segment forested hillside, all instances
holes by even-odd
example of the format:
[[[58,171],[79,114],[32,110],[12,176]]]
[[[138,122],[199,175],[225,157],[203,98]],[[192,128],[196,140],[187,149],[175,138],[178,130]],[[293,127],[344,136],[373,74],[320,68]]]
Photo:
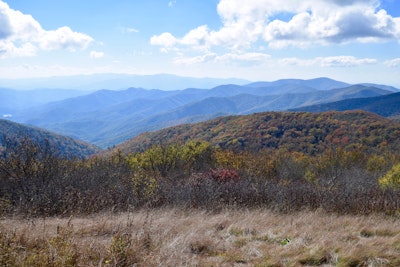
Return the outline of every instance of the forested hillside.
[[[220,117],[206,122],[176,126],[158,131],[141,134],[135,138],[116,147],[126,153],[145,150],[155,144],[182,142],[189,140],[198,140],[210,142],[214,146],[228,149],[257,151],[264,148],[275,149],[283,149],[291,152],[295,151],[310,154],[319,154],[327,149],[335,147],[356,148],[371,151],[378,151],[383,148],[395,151],[400,149],[400,125],[375,114],[362,111],[348,111],[342,112],[311,113],[307,112],[267,112],[248,115]]]
[[[52,133],[45,130],[16,123],[5,120],[0,120],[0,152],[12,151],[20,145],[27,142],[33,145],[37,145],[42,149],[52,149],[54,153],[60,156],[70,158],[85,158],[100,151],[98,147],[72,138]]]

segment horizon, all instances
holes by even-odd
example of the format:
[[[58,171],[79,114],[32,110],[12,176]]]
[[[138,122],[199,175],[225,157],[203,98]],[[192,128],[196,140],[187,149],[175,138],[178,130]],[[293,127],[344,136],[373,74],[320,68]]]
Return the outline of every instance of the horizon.
[[[100,2],[95,4],[74,0],[49,1],[40,0],[33,2],[0,0],[0,79],[45,79],[51,77],[116,73],[132,75],[155,75],[163,73],[184,77],[224,79],[233,78],[255,81],[272,81],[289,78],[306,79],[325,77],[349,83],[375,83],[399,87],[400,59],[400,2],[391,0],[343,1],[332,1],[320,0],[315,2],[292,0],[284,5],[276,0],[251,1],[244,6],[239,0],[187,1],[154,0],[143,2],[120,0],[114,1],[112,5]]]
[[[322,79],[326,79],[346,83],[350,85],[367,84],[389,86],[394,88],[400,91],[400,87],[392,84],[378,83],[371,83],[362,81],[353,83],[352,82],[335,79],[328,77],[298,78],[294,77],[271,80],[249,80],[232,77],[228,78],[202,77],[181,76],[173,74],[162,73],[146,75],[142,75],[123,73],[96,73],[90,74],[42,77],[35,77],[19,79],[15,78],[7,79],[0,78],[0,89],[8,89],[28,91],[31,90],[49,90],[53,89],[60,90],[76,90],[89,91],[108,90],[125,90],[131,88],[136,88],[148,90],[161,90],[166,91],[183,90],[191,88],[204,89],[211,89],[219,86],[233,84],[243,86],[254,83],[264,82],[271,83],[286,80],[300,80],[305,81]],[[164,79],[169,79],[170,83],[167,85],[163,85],[165,81]],[[59,82],[63,82],[63,86],[58,85]],[[99,81],[92,78],[101,78]]]

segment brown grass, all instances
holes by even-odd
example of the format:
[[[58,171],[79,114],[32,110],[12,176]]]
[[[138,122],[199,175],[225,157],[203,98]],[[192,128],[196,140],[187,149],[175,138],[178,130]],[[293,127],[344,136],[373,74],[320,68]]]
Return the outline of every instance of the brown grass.
[[[327,214],[322,212],[301,212],[289,214],[281,214],[266,210],[228,210],[213,212],[194,210],[161,209],[159,210],[143,210],[130,213],[112,214],[99,214],[82,218],[55,218],[37,219],[5,218],[0,221],[0,266],[400,266],[400,222],[399,218],[376,215],[363,216]]]

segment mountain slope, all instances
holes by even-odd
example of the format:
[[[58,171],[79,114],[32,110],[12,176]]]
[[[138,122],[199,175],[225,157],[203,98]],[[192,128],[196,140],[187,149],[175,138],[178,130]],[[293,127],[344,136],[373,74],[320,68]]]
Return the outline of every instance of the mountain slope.
[[[374,97],[363,98],[349,99],[340,101],[329,103],[298,108],[292,111],[299,111],[320,112],[332,110],[340,111],[349,110],[354,110],[358,109],[376,113],[377,114],[387,117],[400,115],[400,93],[395,93],[387,95]]]
[[[290,151],[298,151],[313,154],[321,152],[328,148],[341,147],[364,149],[368,151],[372,151],[384,147],[395,150],[400,148],[400,141],[398,137],[400,130],[400,124],[396,123],[372,113],[356,111],[311,113],[299,112],[267,112],[248,115],[222,117],[200,123],[180,125],[153,132],[144,133],[116,147],[125,153],[130,153],[144,150],[153,145],[159,143],[167,144],[173,142],[184,142],[190,139],[207,141],[213,145],[225,148],[258,150],[264,148],[276,149],[280,148]]]
[[[0,119],[0,136],[5,137],[16,142],[20,142],[24,138],[30,138],[38,143],[49,142],[49,145],[62,155],[69,157],[77,157],[81,158],[89,156],[100,151],[100,149],[94,146],[87,143],[76,140],[69,137],[63,136],[46,131],[35,127],[31,127],[5,120]],[[0,137],[0,151],[2,146],[4,145],[1,140],[4,140]]]
[[[312,104],[332,102],[344,99],[348,99],[360,97],[369,97],[385,95],[391,92],[373,87],[369,87],[358,85],[354,85],[348,87],[324,91],[296,94],[287,94],[263,97],[259,97],[252,103],[243,108],[240,113],[243,114],[247,114],[257,112],[270,111],[274,110],[275,111],[285,110],[294,107],[300,107]],[[237,103],[240,103],[241,98],[237,95]]]
[[[120,104],[131,100],[141,98],[152,99],[162,98],[171,93],[160,90],[148,90],[137,88],[131,88],[123,91],[101,90],[83,96],[75,97],[60,101],[53,102],[15,114],[14,119],[20,122],[31,123],[38,126],[42,126],[39,122],[44,121],[48,122],[54,121],[58,122],[61,120],[65,121],[79,117],[83,114],[94,112],[111,107],[111,106]],[[35,123],[36,119],[39,123]]]

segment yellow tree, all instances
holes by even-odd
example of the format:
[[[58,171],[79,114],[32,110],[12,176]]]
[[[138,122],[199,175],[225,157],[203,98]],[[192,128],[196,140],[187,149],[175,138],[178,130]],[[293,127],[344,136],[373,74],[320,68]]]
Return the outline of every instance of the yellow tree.
[[[400,189],[400,164],[396,164],[398,165],[393,166],[393,168],[387,173],[382,177],[379,180],[379,184],[384,188]]]

